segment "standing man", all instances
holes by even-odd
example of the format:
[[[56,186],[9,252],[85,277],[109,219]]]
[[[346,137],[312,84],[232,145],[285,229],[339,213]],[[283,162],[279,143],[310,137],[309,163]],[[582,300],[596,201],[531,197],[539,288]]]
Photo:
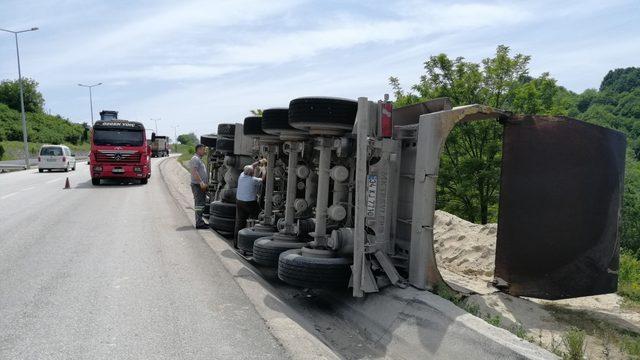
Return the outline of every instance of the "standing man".
[[[246,227],[246,220],[249,218],[257,218],[260,210],[257,200],[257,193],[266,176],[266,172],[262,174],[262,178],[254,177],[254,174],[258,165],[262,162],[257,160],[254,164],[245,166],[243,172],[239,177],[236,198],[236,214],[234,238],[234,247],[237,247],[237,239],[238,231]]]
[[[194,207],[196,223],[196,229],[203,229],[208,227],[203,220],[202,216],[205,204],[208,175],[205,165],[202,159],[206,151],[205,146],[201,144],[197,144],[195,147],[195,153],[189,162],[189,167],[191,175],[191,188],[194,198]]]

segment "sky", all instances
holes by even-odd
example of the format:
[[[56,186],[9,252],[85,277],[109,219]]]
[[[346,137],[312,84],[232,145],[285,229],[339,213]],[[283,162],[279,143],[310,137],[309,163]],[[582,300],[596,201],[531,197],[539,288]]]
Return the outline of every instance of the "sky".
[[[118,110],[121,118],[143,122],[149,128],[154,128],[156,118],[160,134],[172,136],[176,125],[178,134],[192,132],[201,135],[215,132],[219,122],[242,122],[252,109],[287,106],[291,99],[304,96],[335,96],[355,99],[364,96],[377,101],[390,91],[388,76],[397,76],[407,89],[424,73],[423,62],[430,56],[442,53],[475,61],[491,56],[500,43],[509,46],[513,53],[531,54],[530,72],[533,77],[547,71],[563,86],[575,92],[598,87],[603,77],[610,69],[640,65],[640,0],[576,1],[430,1],[408,0],[367,1],[333,0],[318,1],[302,0],[135,0],[0,0],[0,28],[18,30],[39,27],[38,31],[21,34],[19,40],[23,76],[37,79],[46,102],[45,110],[77,122],[90,122],[89,91],[76,85],[103,82],[93,92],[94,117],[101,109]],[[17,79],[15,43],[11,34],[0,32],[0,79]]]

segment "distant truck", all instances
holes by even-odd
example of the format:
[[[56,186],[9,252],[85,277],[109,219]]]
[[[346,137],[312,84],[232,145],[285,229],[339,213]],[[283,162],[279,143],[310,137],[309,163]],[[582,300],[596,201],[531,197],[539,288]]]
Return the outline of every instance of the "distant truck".
[[[152,133],[151,142],[150,141],[151,151],[151,157],[162,157],[169,156],[169,152],[168,137],[164,136],[155,135],[155,133]]]
[[[100,115],[100,119],[104,121],[113,120],[117,120],[118,118],[118,111],[108,110],[103,110],[99,113]]]
[[[116,119],[96,121],[91,131],[90,171],[93,185],[100,185],[101,179],[137,179],[142,184],[146,184],[151,174],[151,165],[150,161],[151,149],[147,141],[144,125],[138,122]]]

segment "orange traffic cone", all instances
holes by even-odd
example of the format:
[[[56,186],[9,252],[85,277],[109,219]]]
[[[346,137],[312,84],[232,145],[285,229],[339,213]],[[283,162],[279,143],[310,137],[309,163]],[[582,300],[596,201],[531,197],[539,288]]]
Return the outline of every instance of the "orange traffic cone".
[[[70,184],[69,179],[67,176],[65,184],[64,189],[70,189]]]

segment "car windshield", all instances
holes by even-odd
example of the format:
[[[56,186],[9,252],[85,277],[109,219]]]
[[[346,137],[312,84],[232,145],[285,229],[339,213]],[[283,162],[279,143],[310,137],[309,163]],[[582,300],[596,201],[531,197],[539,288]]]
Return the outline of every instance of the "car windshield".
[[[95,145],[111,145],[115,146],[118,145],[141,146],[144,140],[143,132],[139,130],[134,130],[112,129],[107,130],[99,129],[94,130],[93,139]]]
[[[62,148],[58,147],[43,147],[40,152],[40,155],[45,156],[63,156]]]

